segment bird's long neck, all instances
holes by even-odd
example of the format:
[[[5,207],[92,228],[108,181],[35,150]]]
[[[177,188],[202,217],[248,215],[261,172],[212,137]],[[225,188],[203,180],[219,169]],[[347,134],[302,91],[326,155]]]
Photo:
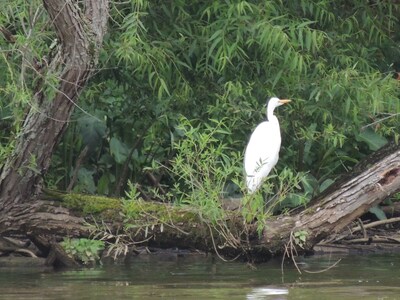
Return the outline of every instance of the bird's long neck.
[[[276,118],[273,113],[275,108],[274,106],[268,105],[267,110],[267,121],[271,122],[272,121],[276,119]]]

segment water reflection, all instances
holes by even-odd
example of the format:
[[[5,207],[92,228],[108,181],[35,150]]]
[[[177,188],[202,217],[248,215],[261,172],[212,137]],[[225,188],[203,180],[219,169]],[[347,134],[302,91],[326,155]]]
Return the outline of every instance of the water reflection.
[[[128,264],[108,264],[92,269],[72,270],[57,272],[27,267],[10,269],[0,268],[0,299],[113,299],[202,299],[259,299],[278,300],[305,299],[309,300],[318,299],[400,299],[400,255],[383,256],[345,257],[339,264],[325,272],[317,274],[299,274],[291,263],[287,260],[282,274],[280,259],[251,268],[242,262],[225,263],[215,258],[196,255],[159,257],[148,255],[132,259]],[[315,256],[297,260],[303,270],[316,271],[325,269],[333,264],[339,258]]]
[[[270,297],[273,296],[282,296],[280,297],[274,297],[273,299],[280,300],[284,300],[289,299],[285,296],[289,294],[289,290],[285,288],[264,287],[259,287],[251,290],[251,292],[246,295],[246,299],[251,300],[271,299]]]

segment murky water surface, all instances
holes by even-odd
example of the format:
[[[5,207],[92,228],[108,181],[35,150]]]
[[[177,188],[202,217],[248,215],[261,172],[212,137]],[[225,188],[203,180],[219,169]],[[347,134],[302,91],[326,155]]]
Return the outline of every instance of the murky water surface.
[[[307,273],[306,271],[314,272],[329,268],[341,257],[316,256],[298,259],[299,267],[303,270],[301,275],[291,263],[285,263],[283,273],[281,269],[281,261],[272,261],[259,265],[254,268],[239,262],[226,263],[212,257],[194,256],[177,257],[172,255],[159,257],[149,255],[133,259],[127,264],[109,264],[90,269],[58,271],[57,272],[28,267],[20,268],[0,268],[0,299],[112,299],[206,299],[319,299],[400,299],[400,255],[370,256],[345,256],[337,265],[322,273]]]

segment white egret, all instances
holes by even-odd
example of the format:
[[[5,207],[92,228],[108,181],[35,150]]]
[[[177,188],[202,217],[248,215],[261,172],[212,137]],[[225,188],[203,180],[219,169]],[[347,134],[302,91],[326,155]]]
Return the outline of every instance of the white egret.
[[[276,97],[272,97],[268,102],[267,111],[267,120],[259,124],[255,129],[251,136],[245,151],[244,165],[245,169],[247,189],[250,194],[258,190],[264,180],[278,161],[279,157],[279,152],[281,144],[281,138],[279,122],[275,115],[273,113],[275,108],[291,101],[287,99],[280,99]]]

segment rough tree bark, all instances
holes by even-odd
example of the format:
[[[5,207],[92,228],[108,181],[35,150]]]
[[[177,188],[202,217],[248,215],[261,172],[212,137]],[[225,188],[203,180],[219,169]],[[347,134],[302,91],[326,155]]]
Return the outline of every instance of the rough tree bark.
[[[39,215],[31,214],[40,203],[34,203],[42,188],[43,175],[47,172],[53,152],[66,129],[71,115],[75,107],[79,94],[97,63],[98,54],[105,34],[108,15],[108,0],[86,0],[82,1],[70,0],[43,0],[44,7],[48,14],[58,36],[59,44],[58,52],[43,72],[57,76],[59,85],[53,99],[48,99],[42,86],[38,85],[31,108],[26,117],[12,154],[5,163],[0,173],[0,226],[12,226],[16,219],[20,221],[25,219],[30,222],[43,222],[43,216],[51,223],[53,218],[57,221],[63,217],[68,222],[74,223],[77,221],[73,217],[69,218],[67,211],[63,216],[59,210],[57,215],[53,215],[54,209]]]

